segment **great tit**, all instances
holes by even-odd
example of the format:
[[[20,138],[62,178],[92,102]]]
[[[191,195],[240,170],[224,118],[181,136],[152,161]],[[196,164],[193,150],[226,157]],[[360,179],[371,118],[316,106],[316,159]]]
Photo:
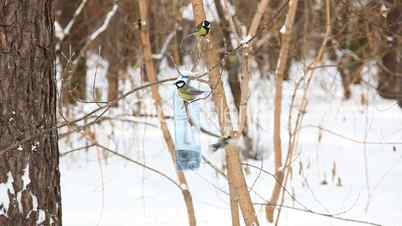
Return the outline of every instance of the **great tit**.
[[[229,144],[230,140],[232,139],[231,136],[226,136],[228,137],[221,137],[218,141],[218,142],[211,145],[212,151],[215,152],[219,149],[224,147]]]
[[[191,34],[198,37],[203,37],[207,35],[209,33],[211,25],[209,21],[205,20],[203,20],[198,26],[197,24],[196,30]]]
[[[230,136],[222,137],[215,143],[211,145],[210,146],[212,152],[215,152],[222,148],[224,148],[229,144],[231,144],[235,146],[240,153],[242,158],[247,160],[248,159],[259,160],[263,159],[263,152],[258,150],[254,148],[253,147],[252,139],[250,137],[241,135],[241,137],[237,137],[237,138]]]
[[[193,87],[188,84],[183,80],[179,80],[175,82],[175,86],[176,86],[178,91],[178,95],[186,102],[191,102],[195,100],[197,96],[198,96],[204,93],[204,91],[199,90]]]

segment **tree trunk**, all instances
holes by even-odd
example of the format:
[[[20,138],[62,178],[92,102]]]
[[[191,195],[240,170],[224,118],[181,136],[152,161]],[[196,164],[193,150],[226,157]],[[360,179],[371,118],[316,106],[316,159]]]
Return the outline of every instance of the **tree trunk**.
[[[59,166],[58,136],[55,128],[56,122],[56,87],[54,57],[54,39],[52,1],[48,0],[39,1],[19,0],[11,0],[6,3],[2,1],[3,10],[0,11],[0,163],[0,225],[24,226],[39,225],[47,226],[62,225]],[[6,151],[1,151],[12,145],[17,144],[28,137],[36,137],[18,145],[17,149]]]
[[[173,39],[172,44],[170,48],[170,52],[172,53],[175,63],[175,64],[180,65],[183,63],[183,57],[180,51],[180,40],[182,40],[183,36],[183,30],[181,29],[176,29],[176,34]],[[173,0],[172,3],[172,15],[175,16],[175,20],[176,24],[181,24],[182,22],[182,18],[179,8],[183,5],[182,1],[178,0]]]
[[[383,43],[387,43],[382,47],[384,53],[382,57],[379,69],[378,84],[377,90],[380,96],[390,99],[394,99],[398,101],[399,106],[402,107],[402,47],[402,39],[400,35],[398,38],[398,34],[402,34],[402,26],[400,25],[402,20],[402,2],[400,3],[394,3],[388,14],[386,18],[385,25],[386,29],[384,33],[385,33],[388,40],[382,40]]]
[[[108,88],[108,102],[112,102],[116,100],[118,98],[119,90],[119,68],[116,66],[114,66],[118,64],[110,64],[107,74]],[[116,107],[118,106],[118,102],[117,101],[112,104],[112,107]]]

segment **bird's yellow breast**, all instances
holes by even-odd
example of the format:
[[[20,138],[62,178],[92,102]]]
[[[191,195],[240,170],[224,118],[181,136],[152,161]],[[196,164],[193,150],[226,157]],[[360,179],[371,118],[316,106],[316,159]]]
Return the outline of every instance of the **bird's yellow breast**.
[[[193,101],[195,97],[188,93],[187,93],[185,89],[181,88],[182,89],[178,89],[178,95],[184,100],[189,102]]]

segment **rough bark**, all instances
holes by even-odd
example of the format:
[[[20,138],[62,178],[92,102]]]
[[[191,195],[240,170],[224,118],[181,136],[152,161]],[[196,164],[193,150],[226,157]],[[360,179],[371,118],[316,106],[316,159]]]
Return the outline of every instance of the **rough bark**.
[[[0,1],[1,8],[0,15],[0,143],[0,150],[19,143],[23,139],[48,130],[36,139],[21,143],[17,149],[0,153],[0,191],[6,192],[0,195],[0,225],[21,226],[41,225],[46,226],[62,225],[60,187],[58,139],[57,130],[53,129],[56,124],[56,87],[54,57],[54,38],[52,4],[51,0],[36,1],[24,0],[14,0],[10,1]]]
[[[218,116],[222,134],[228,135],[230,134],[234,134],[230,117],[228,112],[229,108],[227,103],[219,70],[220,61],[217,49],[214,45],[213,35],[213,31],[204,39],[198,40],[202,42],[202,55],[208,67],[209,75],[209,84],[211,89],[213,89],[213,93],[212,97]],[[235,187],[229,191],[236,191],[236,194],[230,194],[230,196],[239,196],[239,203],[246,226],[256,225],[258,226],[259,224],[247,187],[243,172],[241,168],[239,153],[237,149],[234,145],[228,145],[225,147],[227,166],[228,166],[229,186]],[[204,10],[203,1],[201,0],[192,0],[192,4],[195,21],[194,21],[196,25],[202,22],[206,18]],[[236,210],[232,209],[232,214],[236,214]]]
[[[147,78],[152,82],[156,82],[157,78],[155,66],[152,59],[151,45],[148,27],[148,0],[138,0],[139,4],[141,20],[142,23],[140,33],[141,44],[143,50],[144,60],[146,68]],[[158,88],[157,86],[152,86],[151,90],[158,116],[164,139],[167,146],[173,162],[175,162],[175,148],[172,137],[168,129],[161,103],[161,99]],[[187,209],[189,221],[189,226],[196,226],[196,221],[194,209],[192,199],[191,193],[189,192],[187,182],[184,173],[181,171],[176,171],[179,182],[183,189],[181,190],[184,198]]]

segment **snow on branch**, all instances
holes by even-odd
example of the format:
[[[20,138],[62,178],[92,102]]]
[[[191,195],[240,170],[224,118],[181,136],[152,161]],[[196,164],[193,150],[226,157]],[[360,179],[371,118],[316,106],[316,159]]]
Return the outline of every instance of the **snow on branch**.
[[[65,36],[70,33],[71,29],[75,22],[78,16],[82,11],[87,2],[87,0],[82,0],[82,1],[74,13],[73,18],[68,22],[67,26],[63,29],[60,24],[56,21],[54,22],[56,37],[57,37],[61,40],[60,41],[64,40]]]
[[[113,8],[107,14],[103,24],[93,33],[91,35],[89,38],[89,41],[92,41],[98,37],[99,35],[100,34],[106,30],[109,24],[111,19],[115,14],[117,11],[118,7],[117,3],[114,3]]]
[[[251,35],[247,35],[247,36],[240,40],[240,44],[241,46],[245,46],[252,41],[253,37]]]
[[[87,0],[82,0],[81,4],[79,6],[75,12],[72,19],[70,21],[65,28],[63,32],[64,34],[68,34],[70,31],[75,22],[75,21],[78,16],[82,11],[84,7],[86,4]]]
[[[171,41],[174,37],[175,36],[177,31],[176,30],[176,29],[170,33],[163,44],[161,50],[159,54],[153,54],[152,57],[153,59],[157,59],[159,60],[163,59],[163,58],[166,53],[168,47]]]
[[[114,2],[114,4],[112,8],[107,14],[105,19],[102,25],[96,30],[92,33],[86,41],[85,45],[80,49],[76,58],[73,63],[73,68],[71,69],[72,73],[75,73],[78,64],[77,63],[80,57],[83,56],[91,43],[93,41],[102,33],[106,30],[112,18],[116,13],[118,8],[118,6],[117,2]]]
[[[286,17],[286,19],[283,25],[280,30],[281,35],[282,34],[285,34],[288,30],[287,23],[288,25],[287,19],[288,21],[288,17]]]

